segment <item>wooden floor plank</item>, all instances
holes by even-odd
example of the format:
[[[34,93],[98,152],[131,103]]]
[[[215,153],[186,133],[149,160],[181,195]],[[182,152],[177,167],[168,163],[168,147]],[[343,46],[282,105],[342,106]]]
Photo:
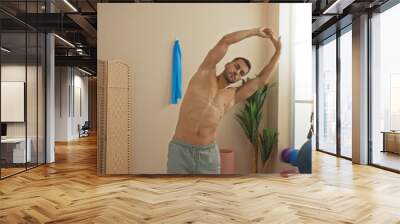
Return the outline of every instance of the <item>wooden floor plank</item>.
[[[318,152],[313,153],[313,175],[301,175],[285,178],[275,174],[232,177],[149,177],[124,175],[107,177],[96,176],[96,142],[95,135],[78,141],[56,144],[56,163],[40,167],[0,181],[0,223],[400,223],[400,175],[368,166],[355,165],[348,161]]]

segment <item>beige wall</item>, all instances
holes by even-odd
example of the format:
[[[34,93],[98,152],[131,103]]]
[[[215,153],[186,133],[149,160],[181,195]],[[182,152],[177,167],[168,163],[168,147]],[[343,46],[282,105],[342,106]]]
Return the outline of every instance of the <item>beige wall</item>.
[[[270,27],[278,33],[279,9],[278,4],[109,4],[98,4],[98,58],[102,60],[121,60],[128,63],[133,74],[134,97],[133,161],[131,173],[164,173],[166,169],[166,163],[168,143],[173,135],[178,116],[180,104],[174,105],[169,104],[171,76],[171,58],[174,39],[180,39],[183,55],[182,59],[183,67],[183,92],[185,92],[188,82],[210,48],[225,34],[238,30],[264,26]],[[234,119],[234,115],[242,105],[238,105],[226,115],[218,127],[217,142],[221,148],[229,148],[235,150],[236,156],[236,169],[238,173],[248,173],[251,169],[252,148],[239,125]],[[222,71],[224,64],[236,56],[248,57],[254,66],[252,72],[258,72],[270,58],[273,53],[272,44],[260,38],[251,38],[231,47],[228,53],[218,66],[218,72]],[[266,124],[264,119],[262,127]]]

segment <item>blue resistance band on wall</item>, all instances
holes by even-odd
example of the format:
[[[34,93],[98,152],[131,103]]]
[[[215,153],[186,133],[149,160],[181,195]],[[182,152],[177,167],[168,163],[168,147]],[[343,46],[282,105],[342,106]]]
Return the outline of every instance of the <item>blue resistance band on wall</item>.
[[[181,53],[181,49],[180,47],[179,40],[174,41],[173,54],[172,75],[172,86],[171,91],[172,89],[171,96],[171,104],[177,104],[178,100],[182,98],[182,72]]]

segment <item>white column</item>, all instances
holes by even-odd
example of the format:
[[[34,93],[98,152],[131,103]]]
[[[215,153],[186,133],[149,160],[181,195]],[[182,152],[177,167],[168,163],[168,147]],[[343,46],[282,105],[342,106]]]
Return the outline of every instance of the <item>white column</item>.
[[[55,146],[54,142],[55,128],[55,45],[54,34],[50,33],[46,35],[46,163],[50,163],[55,162]],[[54,12],[54,6],[50,1],[46,1],[47,12]]]
[[[46,109],[46,141],[46,163],[51,163],[55,161],[55,147],[54,143],[55,125],[55,69],[54,71],[55,65],[55,55],[54,50],[55,46],[54,41],[54,34],[47,34],[46,39],[47,50],[46,55],[47,65],[46,70],[47,68],[46,74],[47,72],[46,80],[47,90],[46,95],[47,99],[46,100],[47,104]]]

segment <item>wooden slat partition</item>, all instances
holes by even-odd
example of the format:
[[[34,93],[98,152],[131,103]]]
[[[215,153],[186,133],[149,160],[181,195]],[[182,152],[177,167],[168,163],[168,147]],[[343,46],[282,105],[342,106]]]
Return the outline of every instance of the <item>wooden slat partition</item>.
[[[97,102],[98,110],[97,123],[98,138],[97,142],[98,148],[98,174],[102,175],[111,174],[128,174],[130,160],[132,156],[130,152],[131,146],[131,136],[130,134],[132,122],[130,118],[131,109],[130,98],[131,100],[129,67],[124,63],[116,61],[107,62],[99,61],[98,64]]]

